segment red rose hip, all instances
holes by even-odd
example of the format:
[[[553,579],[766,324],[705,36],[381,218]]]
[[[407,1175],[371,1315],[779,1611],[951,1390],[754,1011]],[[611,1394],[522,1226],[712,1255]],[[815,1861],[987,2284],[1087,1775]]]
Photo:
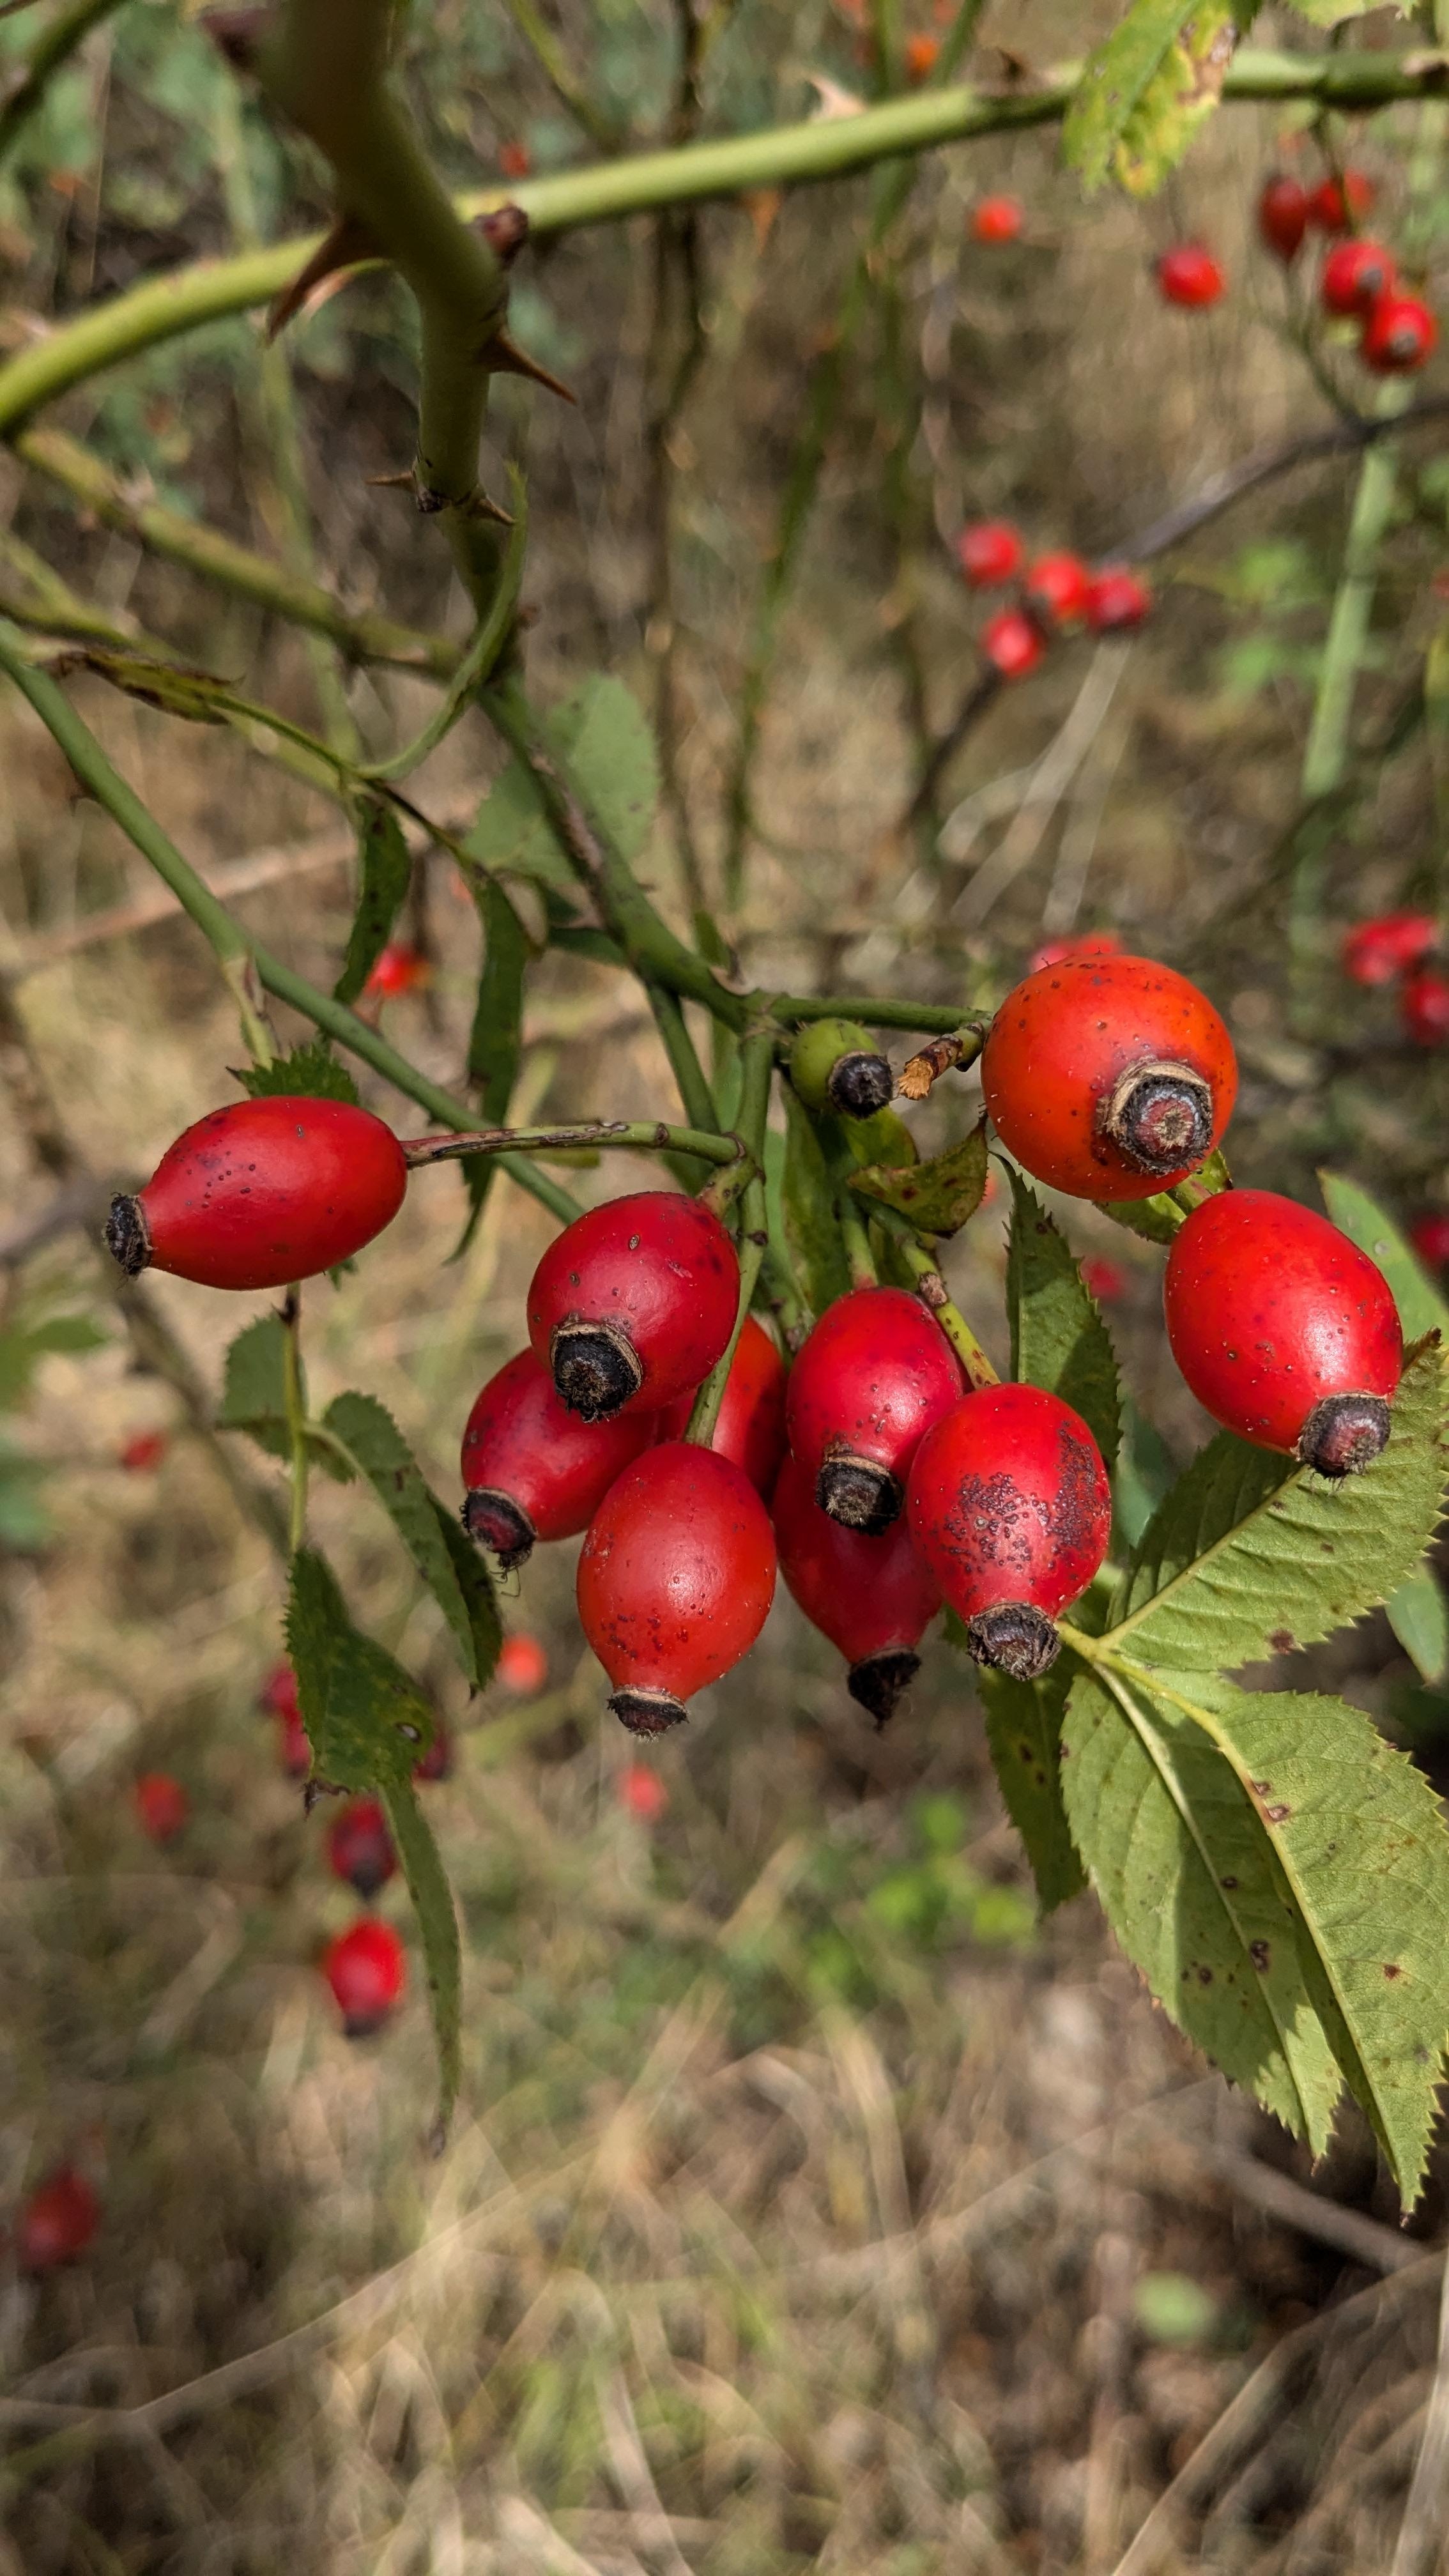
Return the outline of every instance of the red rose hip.
[[[369,1916],[352,1925],[329,1945],[323,1960],[323,1971],[341,2013],[346,2037],[359,2038],[371,2035],[381,2027],[401,1997],[406,1983],[406,1958],[401,1940],[391,1925]]]
[[[1024,207],[1018,198],[1008,195],[994,195],[980,200],[973,211],[971,225],[974,237],[980,244],[996,246],[1013,242],[1019,238],[1024,224]]]
[[[1410,373],[1425,364],[1437,341],[1437,324],[1434,314],[1419,298],[1391,293],[1382,296],[1369,310],[1360,342],[1360,355],[1369,369],[1381,374]]]
[[[548,1678],[548,1659],[544,1646],[537,1637],[526,1631],[515,1631],[502,1640],[494,1675],[501,1688],[518,1697],[532,1697],[542,1690]]]
[[[472,1408],[462,1442],[461,1469],[466,1492],[462,1510],[463,1526],[510,1571],[526,1562],[536,1541],[554,1541],[581,1533],[616,1477],[657,1435],[653,1416],[632,1410],[599,1422],[587,1422],[561,1400],[547,1366],[530,1349],[517,1354],[485,1384]]]
[[[1302,245],[1310,219],[1309,195],[1300,182],[1286,174],[1274,174],[1265,181],[1259,200],[1258,221],[1260,236],[1267,247],[1287,266],[1295,259]]]
[[[1229,1035],[1214,1007],[1186,978],[1152,960],[1108,954],[1065,959],[1028,975],[999,1007],[982,1052],[982,1082],[987,1109],[1004,1144],[1031,1175],[1068,1195],[1102,1201],[1142,1199],[1191,1175],[1220,1141],[1236,1099],[1236,1064]]]
[[[696,1444],[670,1441],[644,1453],[616,1482],[590,1525],[578,1565],[577,1603],[584,1634],[614,1687],[609,1706],[631,1732],[653,1736],[682,1721],[688,1698],[729,1671],[752,1646],[768,1614],[776,1579],[776,1546],[766,1509],[747,1477],[733,1462]]]
[[[910,1473],[908,1511],[912,1541],[966,1627],[968,1647],[978,1663],[1030,1680],[1048,1669],[1059,1649],[1055,1617],[1085,1590],[1105,1558],[1111,1530],[1111,1490],[1098,1446],[1085,1422],[1056,1396],[1029,1384],[1005,1384],[969,1394],[924,1437]]]
[[[776,1343],[752,1315],[746,1317],[731,1363],[710,1447],[742,1468],[762,1497],[768,1502],[786,1447],[785,1410],[788,1371]],[[694,1398],[686,1395],[658,1417],[658,1436],[666,1441],[684,1438]]]
[[[1158,259],[1156,272],[1160,290],[1165,300],[1184,308],[1204,308],[1215,304],[1223,295],[1226,282],[1222,266],[1202,244],[1188,243],[1171,248]]]
[[[1386,985],[1422,962],[1436,942],[1438,928],[1432,915],[1414,910],[1374,916],[1353,926],[1344,936],[1340,953],[1344,972],[1353,980],[1366,988]]]
[[[1164,1304],[1172,1354],[1190,1389],[1216,1421],[1256,1445],[1293,1456],[1333,1479],[1360,1470],[1382,1451],[1390,1432],[1389,1404],[1402,1369],[1402,1332],[1392,1293],[1376,1264],[1326,1219],[1294,1201],[1261,1190],[1232,1190],[1212,1196],[1191,1212],[1173,1241],[1165,1275]]]
[[[149,1773],[139,1777],[133,1786],[133,1801],[138,1823],[148,1838],[159,1845],[164,1845],[175,1839],[184,1829],[189,1819],[190,1803],[184,1788],[174,1777],[161,1773]]]
[[[811,1480],[820,1510],[844,1527],[877,1536],[898,1518],[903,1505],[905,1480],[919,1440],[961,1397],[963,1380],[959,1362],[932,1315],[912,1294],[894,1286],[856,1289],[826,1309],[803,1345],[790,1374],[785,1407],[790,1451]]]
[[[1046,648],[1046,641],[1040,627],[1020,609],[1006,609],[991,618],[982,630],[980,640],[982,653],[1003,680],[1012,680],[1026,676],[1042,661]]]
[[[321,1273],[352,1256],[391,1222],[402,1202],[408,1173],[402,1146],[386,1124],[354,1103],[311,1097],[265,1097],[238,1102],[204,1117],[175,1141],[138,1195],[114,1198],[106,1229],[107,1245],[125,1273],[134,1277],[149,1266],[206,1286],[236,1290],[274,1287]]]
[[[1370,209],[1376,193],[1375,185],[1364,172],[1351,168],[1345,170],[1341,180],[1335,177],[1326,178],[1312,193],[1308,201],[1310,222],[1329,235],[1349,232],[1353,223]]]
[[[819,1509],[808,1469],[787,1457],[777,1482],[772,1508],[782,1580],[806,1617],[848,1659],[848,1691],[882,1728],[920,1667],[916,1648],[928,1624],[942,1606],[939,1586],[913,1545],[903,1517],[875,1538],[845,1527]]]
[[[1399,1014],[1405,1032],[1416,1045],[1439,1048],[1449,1041],[1449,978],[1432,967],[1422,966],[1405,976],[1399,995]]]
[[[1409,1238],[1420,1261],[1431,1271],[1439,1272],[1449,1269],[1449,1211],[1431,1211],[1423,1214],[1412,1222],[1409,1228]]]
[[[15,2231],[16,2254],[21,2267],[31,2274],[41,2274],[80,2257],[91,2245],[99,2228],[100,2210],[96,2195],[86,2178],[69,2165],[54,2168],[34,2189],[18,2214]]]
[[[625,1410],[654,1411],[698,1386],[729,1343],[738,1305],[739,1275],[736,1251],[722,1223],[706,1205],[679,1192],[633,1193],[592,1210],[569,1225],[543,1255],[530,1286],[527,1309],[530,1340],[537,1357],[548,1365],[564,1405],[591,1424]]]
[[[1132,631],[1144,622],[1151,610],[1152,598],[1147,583],[1127,566],[1107,566],[1090,581],[1084,609],[1088,626],[1094,634]]]
[[[1074,554],[1064,551],[1041,556],[1028,570],[1024,585],[1024,597],[1028,612],[1046,628],[1066,630],[1081,625],[1087,614],[1091,583],[1085,564]]]
[[[335,1815],[329,1825],[326,1838],[328,1865],[334,1875],[348,1884],[369,1904],[396,1872],[396,1857],[382,1804],[374,1795],[352,1797]]]
[[[1320,284],[1320,297],[1326,311],[1337,316],[1367,315],[1378,299],[1392,288],[1394,281],[1394,262],[1384,246],[1361,237],[1336,244],[1325,259]]]
[[[1010,522],[987,520],[965,526],[957,540],[957,551],[963,573],[970,587],[979,589],[999,586],[1011,580],[1020,568],[1024,557],[1023,540]]]

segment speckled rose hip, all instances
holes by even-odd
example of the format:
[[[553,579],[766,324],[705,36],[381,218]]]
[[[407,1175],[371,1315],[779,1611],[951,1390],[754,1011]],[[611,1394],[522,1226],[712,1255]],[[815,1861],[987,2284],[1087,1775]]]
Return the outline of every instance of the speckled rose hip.
[[[1090,1583],[1106,1555],[1111,1525],[1111,1491],[1101,1454],[1086,1422],[1055,1395],[1028,1384],[1006,1384],[968,1394],[922,1441],[909,1476],[908,1515],[912,1540],[966,1628],[971,1653],[982,1663],[1029,1680],[1047,1669],[1059,1649],[1054,1620]]]
[[[136,1196],[114,1199],[106,1229],[107,1245],[128,1276],[152,1267],[209,1287],[237,1290],[275,1287],[316,1275],[349,1258],[390,1224],[403,1199],[408,1174],[402,1146],[386,1124],[356,1104],[324,1098],[274,1096],[245,1100],[211,1113],[183,1133],[164,1155],[153,1177]]]
[[[631,1732],[656,1734],[683,1720],[685,1700],[729,1671],[752,1646],[770,1609],[776,1578],[775,1540],[764,1505],[744,1472],[730,1460],[702,1446],[672,1440],[646,1452],[617,1479],[591,1523],[579,1561],[576,1598],[584,1633],[615,1688],[609,1705]]]
[[[700,1384],[730,1341],[738,1303],[739,1271],[733,1242],[712,1209],[678,1192],[646,1192],[615,1199],[575,1220],[551,1245],[536,1269],[527,1300],[528,1329],[534,1352],[549,1367],[562,1402],[589,1422],[626,1410],[655,1411]]]

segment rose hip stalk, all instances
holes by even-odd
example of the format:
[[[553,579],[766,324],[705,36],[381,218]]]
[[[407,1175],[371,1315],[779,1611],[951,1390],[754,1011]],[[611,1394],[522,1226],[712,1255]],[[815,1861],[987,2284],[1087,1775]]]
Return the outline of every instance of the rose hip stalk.
[[[1174,1358],[1192,1392],[1218,1423],[1257,1445],[1294,1456],[1327,1477],[1337,1478],[1363,1469],[1386,1445],[1391,1427],[1389,1405],[1402,1369],[1402,1331],[1388,1282],[1368,1256],[1318,1213],[1268,1191],[1238,1189],[1206,1199],[1190,1214],[1174,1239],[1165,1274],[1164,1299],[1168,1335]]]
[[[698,1386],[724,1351],[734,1327],[739,1291],[739,1265],[731,1238],[711,1208],[678,1192],[635,1193],[593,1209],[571,1223],[546,1251],[535,1272],[526,1303],[533,1352],[548,1366],[563,1404],[591,1424],[623,1411],[654,1411]]]
[[[1086,1423],[1056,1396],[1030,1385],[1012,1383],[970,1393],[924,1437],[910,1473],[908,1509],[911,1537],[947,1599],[965,1623],[969,1650],[979,1663],[1031,1680],[1049,1668],[1059,1649],[1055,1617],[1086,1589],[1105,1558],[1111,1530],[1111,1491],[1100,1452]]]
[[[741,1468],[764,1499],[768,1502],[786,1447],[785,1408],[788,1371],[776,1344],[754,1317],[747,1315],[733,1356],[709,1447]],[[658,1437],[667,1440],[683,1440],[695,1399],[686,1395],[657,1418]]]
[[[922,1435],[960,1398],[963,1382],[960,1364],[936,1321],[914,1296],[893,1286],[855,1289],[826,1310],[807,1338],[790,1373],[785,1413],[791,1452],[813,1483],[814,1497],[823,1512],[846,1527],[878,1536],[903,1509],[905,1478]]]
[[[1068,1195],[1102,1201],[1142,1199],[1190,1176],[1220,1141],[1236,1098],[1237,1073],[1231,1040],[1216,1010],[1188,980],[1152,960],[1101,954],[1066,960],[1031,973],[1003,1002],[987,1035],[981,1059],[985,1102],[1002,1141],[1030,1174]]]
[[[772,1507],[782,1578],[806,1618],[844,1654],[850,1667],[846,1684],[852,1696],[883,1728],[920,1667],[916,1646],[941,1605],[940,1587],[913,1545],[903,1517],[877,1538],[843,1527],[818,1508],[809,1472],[787,1457],[776,1486]]]
[[[529,1349],[516,1355],[484,1385],[469,1415],[462,1444],[461,1469],[466,1492],[461,1514],[465,1528],[510,1571],[526,1562],[536,1541],[557,1541],[581,1533],[618,1474],[656,1437],[656,1421],[650,1413],[628,1411],[601,1422],[588,1423],[563,1403],[546,1365]]]
[[[273,1096],[235,1103],[203,1118],[177,1138],[139,1194],[114,1198],[106,1228],[106,1243],[123,1270],[134,1278],[148,1266],[211,1287],[235,1290],[275,1287],[318,1274],[349,1258],[388,1226],[402,1203],[408,1173],[402,1146],[385,1123],[355,1104],[322,1098]]]
[[[774,1537],[764,1505],[743,1471],[718,1453],[694,1443],[668,1442],[644,1453],[614,1484],[590,1526],[578,1565],[577,1603],[584,1634],[614,1686],[609,1707],[637,1735],[658,1734],[683,1720],[688,1698],[729,1671],[752,1646],[768,1614],[777,1575]]]

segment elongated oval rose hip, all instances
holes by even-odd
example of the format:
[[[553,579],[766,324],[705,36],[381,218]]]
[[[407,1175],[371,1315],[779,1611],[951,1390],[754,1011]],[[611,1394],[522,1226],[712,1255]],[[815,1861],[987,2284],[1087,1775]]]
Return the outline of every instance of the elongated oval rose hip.
[[[1259,1446],[1289,1454],[1331,1478],[1359,1471],[1381,1452],[1390,1434],[1389,1404],[1402,1372],[1402,1330],[1389,1285],[1373,1261],[1323,1216],[1275,1193],[1237,1188],[1204,1200],[1185,1221],[1171,1245],[1164,1285],[1166,1323],[1173,1356],[1193,1393],[1217,1422]]]
[[[333,1817],[326,1836],[328,1864],[333,1874],[350,1885],[369,1904],[395,1873],[397,1862],[382,1802],[371,1794],[352,1797]]]
[[[1069,958],[1029,974],[1001,1004],[982,1049],[982,1090],[998,1135],[1029,1173],[1067,1195],[1105,1201],[1145,1198],[1191,1175],[1217,1145],[1228,1123],[1237,1092],[1236,1062],[1227,1030],[1213,1006],[1185,977],[1154,961],[1121,954]]]
[[[356,1104],[323,1098],[274,1096],[241,1101],[209,1114],[183,1133],[166,1152],[151,1179],[136,1196],[114,1198],[106,1230],[107,1246],[130,1277],[150,1267],[208,1286],[236,1290],[275,1287],[316,1275],[349,1258],[390,1224],[402,1202],[408,1174],[402,1146],[387,1125]]]
[[[731,1238],[710,1208],[680,1192],[634,1193],[589,1211],[566,1228],[545,1253],[535,1272],[527,1300],[529,1336],[537,1357],[548,1365],[562,1402],[589,1423],[625,1410],[654,1411],[701,1383],[730,1340],[738,1303],[739,1265]]]
[[[963,1382],[959,1361],[929,1311],[909,1292],[891,1286],[855,1289],[826,1310],[806,1340],[791,1371],[785,1406],[791,1453],[812,1478],[820,1509],[845,1526],[877,1535],[900,1515],[906,1476],[921,1436],[960,1398]]]
[[[841,1526],[816,1505],[811,1475],[794,1458],[784,1460],[771,1506],[783,1581],[805,1616],[848,1659],[848,1691],[881,1727],[887,1722],[919,1668],[918,1646],[925,1629],[942,1605],[939,1585],[912,1543],[904,1517],[875,1538]]]
[[[1057,1396],[1029,1384],[1004,1384],[969,1394],[925,1436],[911,1469],[908,1505],[910,1534],[951,1605],[965,1622],[969,1649],[977,1661],[1025,1680],[1047,1670],[1059,1650],[1054,1618],[1087,1588],[1105,1557],[1111,1529],[1111,1491],[1101,1455],[1086,1423]]]
[[[564,1405],[546,1365],[529,1349],[516,1355],[484,1385],[472,1408],[463,1437],[461,1467],[466,1491],[462,1511],[464,1526],[510,1570],[525,1563],[536,1541],[556,1541],[582,1532],[617,1475],[657,1436],[653,1415],[630,1411],[596,1423],[587,1422]]]
[[[684,1701],[731,1669],[754,1643],[769,1611],[776,1579],[776,1550],[769,1517],[751,1482],[733,1462],[697,1444],[670,1441],[644,1453],[614,1484],[590,1526],[577,1568],[577,1602],[584,1633],[615,1689],[608,1705],[632,1732],[657,1735],[685,1718]]]
[[[406,1982],[406,1956],[400,1938],[391,1925],[367,1915],[352,1925],[331,1943],[322,1960],[322,1969],[341,2013],[346,2037],[369,2037],[382,2026],[403,1993]]]

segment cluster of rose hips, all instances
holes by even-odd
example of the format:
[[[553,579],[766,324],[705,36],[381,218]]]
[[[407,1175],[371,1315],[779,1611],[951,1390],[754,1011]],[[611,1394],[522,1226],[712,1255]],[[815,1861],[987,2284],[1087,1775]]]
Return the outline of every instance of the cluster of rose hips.
[[[535,1546],[583,1534],[576,1593],[582,1629],[612,1684],[611,1708],[639,1736],[679,1724],[690,1699],[740,1661],[764,1626],[779,1572],[807,1615],[846,1657],[852,1694],[883,1723],[916,1666],[919,1640],[943,1600],[956,1611],[977,1661],[1026,1679],[1045,1671],[1058,1649],[1057,1617],[1089,1586],[1104,1561],[1112,1522],[1108,1477],[1090,1429],[1057,1395],[1028,1384],[971,1383],[931,1304],[900,1286],[858,1285],[822,1312],[792,1361],[740,1302],[740,1263],[727,1225],[705,1200],[657,1188],[611,1200],[573,1220],[542,1255],[527,1294],[528,1342],[481,1389],[462,1438],[463,1525],[502,1569],[521,1567]],[[1237,1072],[1228,1032],[1210,1002],[1178,973],[1097,941],[1034,968],[997,1010],[980,1054],[984,1101],[1000,1142],[1035,1179],[1068,1196],[1118,1206],[1183,1187],[1217,1149],[1233,1109]],[[1188,1385],[1219,1424],[1334,1478],[1357,1471],[1383,1448],[1403,1354],[1395,1301],[1376,1266],[1322,1217],[1273,1193],[1215,1187],[1206,1178],[1174,1235],[1164,1285],[1168,1340]],[[353,1103],[265,1096],[213,1113],[176,1142],[137,1198],[115,1202],[109,1234],[117,1257],[226,1287],[276,1286],[329,1268],[379,1233],[400,1205],[408,1169],[402,1146],[384,1123]],[[863,1029],[825,1020],[797,1037],[785,1071],[806,1109],[849,1122],[883,1114],[894,1077]],[[714,1420],[694,1402],[717,1368],[724,1382]]]
[[[1296,261],[1311,230],[1330,241],[1319,279],[1319,301],[1327,316],[1360,322],[1359,356],[1377,374],[1411,373],[1425,364],[1437,341],[1437,318],[1421,298],[1402,290],[1392,255],[1383,245],[1356,233],[1357,223],[1373,203],[1374,187],[1364,172],[1349,170],[1310,189],[1288,174],[1273,174],[1263,184],[1258,207],[1258,229],[1265,246],[1287,267]],[[1165,300],[1182,308],[1202,309],[1220,302],[1227,285],[1222,264],[1202,242],[1185,242],[1168,249],[1155,264],[1159,288]]]
[[[1373,916],[1349,928],[1341,947],[1342,969],[1355,982],[1367,988],[1397,987],[1399,1018],[1406,1035],[1420,1046],[1437,1047],[1449,1042],[1449,976],[1429,961],[1439,942],[1439,926],[1431,914],[1407,910]]]
[[[1125,564],[1111,563],[1093,572],[1076,554],[1066,551],[1049,552],[1028,563],[1021,532],[1004,518],[968,523],[956,541],[962,576],[972,590],[983,591],[1017,585],[1016,601],[988,619],[978,641],[986,661],[1003,680],[1023,678],[1039,664],[1053,639],[1085,628],[1095,634],[1130,632],[1142,624],[1151,609],[1151,592],[1142,577]]]

